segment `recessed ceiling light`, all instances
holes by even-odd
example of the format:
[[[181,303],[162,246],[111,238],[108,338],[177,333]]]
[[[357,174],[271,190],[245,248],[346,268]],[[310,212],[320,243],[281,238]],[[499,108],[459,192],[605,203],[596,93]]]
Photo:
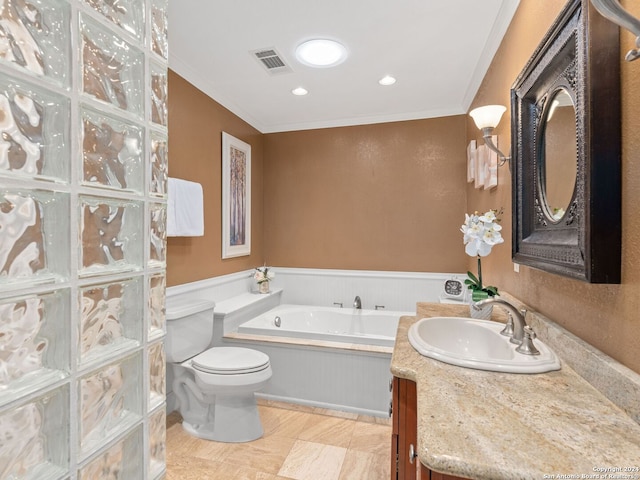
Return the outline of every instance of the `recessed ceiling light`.
[[[343,62],[347,56],[347,50],[343,45],[336,41],[325,39],[313,39],[300,44],[296,49],[296,58],[302,63],[308,66],[319,68],[330,67],[335,66]]]
[[[393,77],[389,75],[387,75],[380,79],[378,83],[381,85],[386,86],[393,85],[395,82],[396,84],[396,78]]]
[[[301,87],[298,87],[294,89],[293,88],[292,93],[295,95],[300,96],[307,95],[308,93],[308,92],[305,88]]]

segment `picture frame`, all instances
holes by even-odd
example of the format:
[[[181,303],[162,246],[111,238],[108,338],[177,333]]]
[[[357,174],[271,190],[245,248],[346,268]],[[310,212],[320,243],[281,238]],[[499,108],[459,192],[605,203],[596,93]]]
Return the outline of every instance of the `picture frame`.
[[[471,140],[468,145],[467,150],[467,182],[470,183],[475,180],[476,152],[477,154],[476,140]]]
[[[484,189],[484,180],[485,168],[484,169],[486,154],[488,148],[483,144],[478,146],[476,150],[474,188],[479,189]]]
[[[498,186],[498,153],[485,146],[484,173],[484,190],[491,189]],[[497,135],[493,135],[492,138],[494,145],[497,145],[497,141],[498,139]]]
[[[222,259],[250,255],[251,251],[251,145],[242,141],[227,133],[222,131]]]

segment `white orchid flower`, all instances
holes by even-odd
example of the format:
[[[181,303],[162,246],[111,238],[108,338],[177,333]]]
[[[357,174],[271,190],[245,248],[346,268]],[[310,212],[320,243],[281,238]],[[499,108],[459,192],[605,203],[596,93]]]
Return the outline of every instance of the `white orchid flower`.
[[[470,256],[481,256],[481,257],[489,255],[491,251],[493,245],[488,244],[480,238],[478,238],[466,244],[465,248],[465,252]]]
[[[493,246],[504,242],[500,232],[502,228],[499,224],[498,215],[503,211],[489,210],[480,216],[477,211],[473,215],[465,214],[465,221],[460,230],[464,235],[465,253],[473,257],[477,257],[478,267],[478,276],[476,277],[469,272],[469,278],[464,282],[472,292],[472,297],[473,301],[477,301],[497,295],[499,295],[497,287],[483,286],[481,266],[481,258],[490,254]]]
[[[486,212],[483,215],[479,217],[480,221],[484,222],[485,223],[493,223],[497,221],[496,211],[494,210],[490,210]]]
[[[477,212],[471,215],[465,213],[465,221],[460,230],[464,234],[463,241],[465,245],[465,252],[471,256],[486,256],[490,254],[493,246],[504,242],[500,232],[503,228],[499,225],[496,210],[490,210],[479,216]]]
[[[488,245],[492,246],[498,244],[503,243],[504,241],[501,235],[498,230],[492,229],[486,229],[483,234],[482,240]]]

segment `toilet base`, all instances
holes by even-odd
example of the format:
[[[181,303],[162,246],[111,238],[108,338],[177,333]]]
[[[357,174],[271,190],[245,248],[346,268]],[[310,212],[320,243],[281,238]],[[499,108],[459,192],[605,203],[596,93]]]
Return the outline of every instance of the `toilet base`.
[[[263,430],[254,394],[248,395],[216,395],[214,404],[210,405],[206,423],[194,424],[184,420],[182,424],[185,431],[192,435],[203,439],[229,443],[239,443],[253,441],[263,436]]]
[[[183,426],[186,432],[193,436],[208,440],[231,443],[250,442],[263,436],[263,431],[255,397],[255,392],[263,388],[272,376],[272,371],[269,365],[264,369],[250,373],[221,375],[207,373],[194,369],[189,360],[179,364],[170,364],[174,374],[173,390],[178,398],[178,409],[183,418]]]

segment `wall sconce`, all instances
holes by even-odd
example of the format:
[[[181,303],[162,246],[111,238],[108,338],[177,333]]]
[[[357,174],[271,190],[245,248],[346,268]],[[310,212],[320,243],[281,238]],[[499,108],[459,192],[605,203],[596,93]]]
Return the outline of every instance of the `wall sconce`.
[[[491,137],[494,129],[498,125],[503,114],[506,110],[506,107],[501,105],[489,105],[477,108],[469,112],[469,115],[473,118],[476,125],[482,132],[487,147],[498,154],[500,160],[498,166],[502,166],[508,162],[510,167],[510,156],[505,156],[493,142]]]
[[[603,16],[614,23],[630,31],[636,38],[636,47],[640,48],[640,21],[625,10],[617,0],[591,0],[591,2],[598,12]],[[636,49],[631,49],[624,58],[628,61],[632,61],[640,58],[640,50]]]

